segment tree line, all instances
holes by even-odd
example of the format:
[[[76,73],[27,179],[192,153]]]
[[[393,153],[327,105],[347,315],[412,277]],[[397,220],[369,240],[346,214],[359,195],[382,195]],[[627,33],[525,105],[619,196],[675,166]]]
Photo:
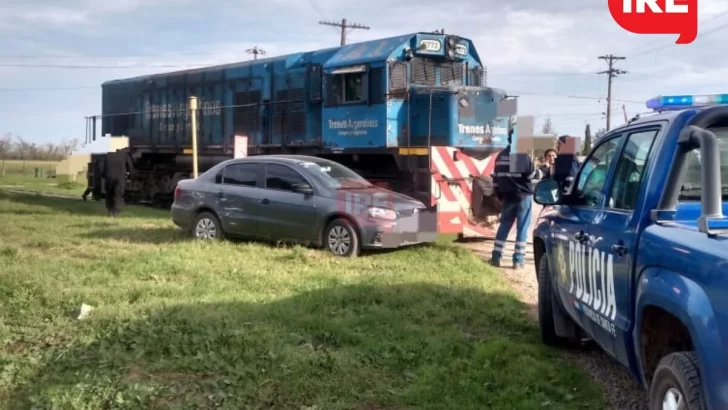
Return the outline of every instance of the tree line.
[[[61,161],[80,147],[80,141],[77,139],[64,139],[57,143],[48,143],[38,144],[27,140],[19,136],[14,136],[10,133],[6,133],[4,136],[0,137],[0,159],[5,160],[23,160],[46,161]]]

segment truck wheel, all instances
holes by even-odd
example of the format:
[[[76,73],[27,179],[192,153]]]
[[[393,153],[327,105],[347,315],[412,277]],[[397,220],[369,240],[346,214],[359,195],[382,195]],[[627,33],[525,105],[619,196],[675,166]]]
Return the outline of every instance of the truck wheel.
[[[191,233],[196,239],[207,240],[218,240],[224,237],[222,226],[218,218],[213,214],[209,212],[201,212],[195,219],[191,227]]]
[[[650,410],[676,409],[693,410],[704,410],[705,406],[696,354],[692,352],[676,352],[663,357],[658,366],[650,386],[649,403]]]
[[[548,255],[545,255],[540,258],[538,269],[538,318],[542,342],[549,346],[562,346],[566,344],[567,340],[558,336],[556,330],[553,314],[554,306],[554,300],[548,259]]]
[[[337,256],[348,257],[354,257],[358,256],[360,249],[359,238],[356,230],[352,224],[345,219],[340,218],[333,221],[327,226],[324,232],[323,242],[326,249],[330,252]]]

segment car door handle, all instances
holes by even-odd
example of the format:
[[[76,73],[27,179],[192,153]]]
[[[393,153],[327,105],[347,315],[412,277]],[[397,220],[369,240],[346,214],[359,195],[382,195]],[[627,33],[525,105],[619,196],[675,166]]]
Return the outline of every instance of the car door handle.
[[[216,195],[218,198],[222,198],[224,197],[224,193],[220,192],[216,193]]]
[[[580,231],[574,235],[574,240],[578,241],[579,242],[584,242],[587,238],[586,234],[582,231]]]
[[[619,243],[611,246],[612,251],[618,254],[620,257],[625,255],[628,253],[628,249],[622,242]]]
[[[266,205],[270,203],[270,201],[266,198],[265,198],[260,201],[261,204]]]

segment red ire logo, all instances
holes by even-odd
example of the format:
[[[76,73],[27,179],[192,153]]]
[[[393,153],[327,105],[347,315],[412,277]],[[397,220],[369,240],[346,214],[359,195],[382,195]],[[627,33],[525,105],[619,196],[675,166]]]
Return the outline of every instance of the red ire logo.
[[[608,6],[613,19],[625,30],[638,34],[679,34],[676,44],[690,44],[696,39],[698,31],[698,17],[697,0],[608,0]]]

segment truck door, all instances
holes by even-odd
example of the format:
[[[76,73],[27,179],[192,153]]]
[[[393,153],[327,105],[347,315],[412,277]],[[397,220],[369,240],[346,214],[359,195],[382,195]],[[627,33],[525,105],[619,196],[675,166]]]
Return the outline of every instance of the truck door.
[[[591,225],[602,206],[605,196],[605,187],[610,168],[622,138],[622,133],[602,139],[586,159],[576,176],[575,186],[571,195],[565,198],[564,206],[559,207],[558,213],[554,220],[553,232],[555,255],[553,271],[556,275],[560,297],[565,308],[579,323],[587,333],[591,332],[591,324],[586,315],[585,307],[592,303],[595,297],[588,273],[588,247]]]
[[[626,132],[626,141],[616,163],[616,168],[609,184],[605,204],[597,214],[590,228],[590,240],[587,258],[590,292],[593,296],[585,308],[588,317],[592,322],[593,339],[624,364],[628,365],[627,346],[631,345],[630,333],[625,332],[632,326],[633,310],[631,299],[634,292],[635,281],[632,275],[637,236],[643,216],[639,204],[645,190],[646,179],[644,177],[654,142],[660,131],[659,125],[653,125]]]

